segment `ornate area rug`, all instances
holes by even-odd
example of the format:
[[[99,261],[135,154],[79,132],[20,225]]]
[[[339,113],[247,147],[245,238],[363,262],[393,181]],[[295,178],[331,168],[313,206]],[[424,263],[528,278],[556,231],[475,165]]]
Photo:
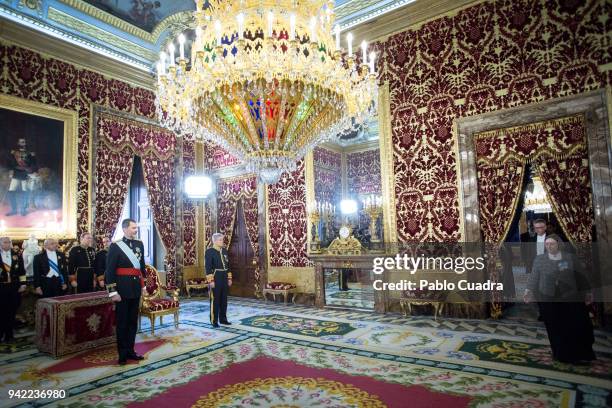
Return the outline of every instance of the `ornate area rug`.
[[[138,335],[137,348],[148,359],[123,366],[117,366],[114,348],[107,346],[55,360],[31,347],[0,355],[0,394],[6,396],[9,389],[64,389],[68,397],[60,400],[0,400],[0,406],[119,407],[345,407],[494,407],[502,408],[559,407],[612,407],[612,364],[608,333],[597,332],[597,361],[590,366],[557,365],[547,358],[550,354],[541,326],[499,321],[408,319],[395,315],[381,315],[334,310],[325,310],[244,300],[230,299],[229,318],[235,324],[214,329],[209,326],[208,301],[192,301],[181,304],[181,322],[178,330],[170,323],[160,327],[152,337],[143,318],[143,333]]]

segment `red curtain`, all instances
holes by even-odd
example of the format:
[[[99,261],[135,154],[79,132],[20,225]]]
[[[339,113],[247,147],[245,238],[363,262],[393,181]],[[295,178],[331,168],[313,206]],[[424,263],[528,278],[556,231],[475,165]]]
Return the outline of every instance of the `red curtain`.
[[[586,131],[583,114],[510,128],[493,130],[476,134],[474,139],[477,161],[479,201],[482,231],[485,242],[498,243],[503,241],[515,210],[516,202],[510,198],[519,193],[512,190],[516,184],[511,182],[512,174],[518,168],[529,162],[535,163],[556,215],[569,238],[575,242],[590,241],[593,218],[591,185],[588,170],[588,155],[586,145]],[[499,182],[497,197],[493,192]],[[500,201],[493,203],[493,198]]]
[[[111,235],[118,222],[127,192],[134,154],[142,158],[144,176],[155,224],[166,250],[165,267],[167,274],[167,282],[169,286],[175,285],[176,263],[176,228],[175,209],[176,197],[175,190],[176,180],[175,171],[176,139],[174,134],[160,127],[133,119],[129,119],[109,113],[101,113],[97,115],[96,126],[99,142],[96,164],[96,213],[95,223],[97,236],[104,234]]]
[[[478,197],[481,227],[484,242],[493,243],[503,242],[510,226],[520,195],[523,178],[523,165],[517,161],[511,160],[499,166],[494,167],[481,163],[477,165]]]
[[[133,164],[133,152],[128,148],[117,151],[115,151],[108,147],[104,140],[101,140],[97,150],[95,170],[95,179],[96,193],[95,198],[94,229],[97,242],[101,243],[103,237],[111,237],[120,219],[123,207],[128,191]]]
[[[176,200],[175,187],[176,183],[175,179],[174,162],[166,160],[160,160],[154,157],[150,157],[142,160],[145,182],[147,190],[155,224],[161,240],[166,250],[166,255],[164,260],[167,277],[173,277],[172,280],[167,278],[167,283],[174,282],[176,262],[176,241],[177,243],[175,204]]]
[[[592,191],[590,185],[588,162],[588,154],[586,149],[582,149],[575,154],[564,159],[543,160],[538,163],[538,171],[547,194],[550,198],[551,204],[564,231],[569,240],[575,243],[580,242],[590,242],[592,238],[593,219],[594,215],[592,205]]]

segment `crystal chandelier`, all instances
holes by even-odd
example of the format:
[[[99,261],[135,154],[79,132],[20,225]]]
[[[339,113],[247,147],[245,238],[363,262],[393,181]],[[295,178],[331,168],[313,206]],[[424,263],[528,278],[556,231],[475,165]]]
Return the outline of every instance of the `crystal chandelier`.
[[[293,170],[305,153],[320,143],[360,126],[374,110],[377,97],[374,53],[368,53],[366,42],[361,45],[361,59],[354,54],[351,33],[346,36],[346,53],[341,50],[339,27],[332,32],[334,22],[333,3],[319,0],[241,0],[237,1],[209,0],[204,10],[204,0],[196,0],[196,35],[192,43],[190,59],[185,57],[185,36],[181,34],[178,39],[179,51],[177,60],[174,42],[168,46],[168,52],[162,52],[157,66],[158,78],[156,105],[158,117],[162,125],[180,135],[187,135],[216,143],[244,162],[248,171],[256,172],[265,183],[275,183],[283,172]]]

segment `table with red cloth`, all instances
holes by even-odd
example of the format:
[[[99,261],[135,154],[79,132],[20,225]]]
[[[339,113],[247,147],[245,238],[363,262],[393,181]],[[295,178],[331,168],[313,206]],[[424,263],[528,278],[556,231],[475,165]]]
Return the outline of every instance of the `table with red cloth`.
[[[114,342],[115,338],[115,321],[114,304],[105,291],[95,292],[40,299],[36,305],[36,315],[35,322],[36,330],[35,343],[40,352],[49,353],[55,357],[85,350]]]

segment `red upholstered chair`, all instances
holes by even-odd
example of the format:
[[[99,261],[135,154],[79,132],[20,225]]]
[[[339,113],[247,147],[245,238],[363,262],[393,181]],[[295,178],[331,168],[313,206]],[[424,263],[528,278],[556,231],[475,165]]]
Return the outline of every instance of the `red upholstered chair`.
[[[160,324],[163,324],[163,315],[174,314],[174,319],[175,327],[178,328],[179,320],[179,301],[178,296],[179,292],[178,288],[161,285],[158,271],[152,266],[146,264],[145,273],[145,285],[147,294],[143,296],[140,308],[140,315],[149,317],[151,325],[151,331],[154,335],[155,317],[160,316]],[[139,327],[140,325],[140,317],[139,319]]]
[[[185,282],[185,289],[187,293],[188,297],[191,297],[190,293],[191,289],[208,289],[208,285],[207,280],[205,277],[194,277],[196,278],[187,279]]]
[[[268,282],[263,290],[263,295],[266,302],[267,300],[266,294],[271,294],[276,302],[276,295],[278,294],[284,296],[284,302],[287,303],[289,293],[294,293],[295,297],[295,289],[298,287],[294,284],[286,282]]]

